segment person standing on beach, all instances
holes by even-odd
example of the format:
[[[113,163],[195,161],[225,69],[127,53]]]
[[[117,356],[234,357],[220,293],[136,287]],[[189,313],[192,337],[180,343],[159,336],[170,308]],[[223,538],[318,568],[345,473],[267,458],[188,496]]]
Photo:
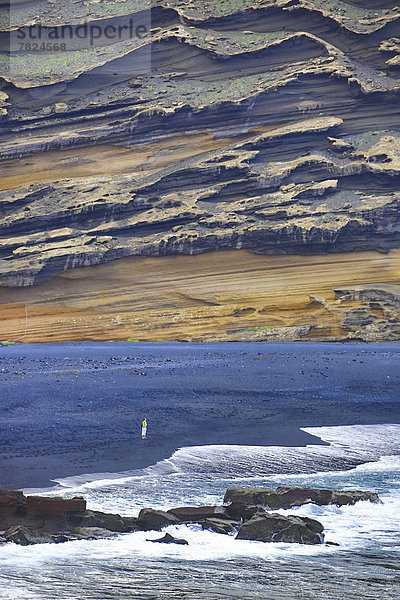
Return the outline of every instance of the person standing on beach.
[[[146,439],[147,429],[147,419],[145,416],[142,422],[142,439]]]

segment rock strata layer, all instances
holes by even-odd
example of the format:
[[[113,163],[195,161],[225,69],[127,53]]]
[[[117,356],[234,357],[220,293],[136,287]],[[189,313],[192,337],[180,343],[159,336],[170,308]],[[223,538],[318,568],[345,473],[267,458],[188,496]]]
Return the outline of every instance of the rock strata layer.
[[[330,340],[395,341],[400,338],[400,312],[399,295],[400,252],[395,250],[386,255],[370,252],[298,257],[256,255],[245,250],[208,253],[196,256],[152,257],[129,257],[94,267],[70,270],[38,286],[14,289],[0,286],[0,340],[35,342],[78,340],[125,340],[132,341],[173,340],[196,341],[312,341]]]

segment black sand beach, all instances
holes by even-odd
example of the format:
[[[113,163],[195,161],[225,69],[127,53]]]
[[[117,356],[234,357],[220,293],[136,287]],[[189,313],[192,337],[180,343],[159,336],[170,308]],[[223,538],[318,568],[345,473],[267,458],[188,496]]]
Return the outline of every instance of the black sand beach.
[[[299,446],[321,442],[298,428],[312,426],[399,423],[400,415],[400,345],[277,344],[95,343],[24,345],[0,348],[1,413],[0,428],[0,487],[19,488],[46,487],[56,478],[87,473],[119,472],[145,467],[170,456],[178,447],[211,444],[231,444]],[[140,422],[144,415],[149,419],[148,439],[141,440]]]

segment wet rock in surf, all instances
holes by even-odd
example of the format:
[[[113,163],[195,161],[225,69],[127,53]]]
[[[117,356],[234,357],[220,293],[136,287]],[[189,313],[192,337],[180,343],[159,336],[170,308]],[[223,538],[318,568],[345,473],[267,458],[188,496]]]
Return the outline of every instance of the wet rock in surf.
[[[167,532],[164,536],[158,539],[152,540],[146,540],[149,541],[159,543],[170,543],[182,545],[189,545],[187,541],[187,540],[180,538],[176,538],[171,535]]]
[[[340,547],[340,544],[337,542],[330,541],[326,541],[325,544],[327,546],[333,546]]]
[[[373,503],[382,503],[377,493],[365,491],[350,491],[334,490],[332,493],[332,499],[330,503],[337,506],[348,505],[353,505],[357,502],[362,501],[369,501]]]
[[[103,528],[97,527],[77,527],[72,530],[73,539],[88,539],[86,540],[95,539],[113,538],[117,537],[117,533]]]
[[[205,520],[200,523],[204,530],[211,530],[217,533],[226,534],[232,533],[239,526],[239,522],[237,521],[222,519],[210,518]]]
[[[0,531],[2,535],[0,541],[26,545],[41,543],[56,543],[68,541],[74,539],[94,539],[115,536],[115,532],[123,533],[139,530],[137,517],[121,517],[120,515],[86,510],[86,501],[80,497],[69,499],[34,496],[25,496],[21,491],[7,490],[0,490]]]
[[[368,501],[376,503],[380,501],[378,494],[369,491],[349,490],[336,490],[305,488],[284,487],[279,487],[275,490],[261,488],[229,488],[224,497],[224,503],[232,502],[233,503],[240,502],[245,504],[266,506],[271,509],[285,509],[309,503],[317,504],[321,506],[331,504],[339,506],[348,505],[353,505],[359,501]]]
[[[12,527],[22,525],[32,530],[41,530],[46,533],[52,533],[62,531],[68,527],[68,523],[70,516],[79,511],[86,508],[86,501],[80,497],[75,497],[71,499],[65,499],[58,497],[51,498],[36,496],[30,496],[26,497],[21,491],[5,490],[0,490],[0,530],[6,530]]]
[[[140,529],[137,518],[133,517],[121,517],[119,514],[105,513],[98,511],[87,510],[74,513],[69,516],[68,522],[71,527],[90,528],[99,528],[115,532],[129,532]]]
[[[168,513],[173,515],[183,523],[195,522],[197,523],[202,520],[207,518],[230,519],[229,515],[223,506],[202,506],[200,507],[179,507],[168,510]]]
[[[61,534],[55,535],[40,531],[31,529],[22,525],[16,525],[5,531],[2,537],[8,542],[13,542],[19,545],[25,546],[30,545],[46,543],[55,543],[67,541],[67,537]]]
[[[204,529],[209,529],[222,534],[230,534],[239,528],[237,539],[312,544],[323,543],[323,525],[317,521],[306,517],[299,517],[294,515],[284,516],[266,511],[264,507],[256,504],[267,504],[268,498],[279,499],[281,508],[296,506],[313,501],[323,504],[335,503],[340,506],[344,504],[353,504],[359,500],[379,501],[378,495],[369,492],[318,490],[302,488],[281,488],[275,491],[256,488],[230,488],[225,496],[225,501],[229,498],[240,497],[241,501],[236,501],[227,506],[182,507],[170,509],[168,512],[147,508],[141,510],[138,517],[123,517],[119,515],[87,510],[72,510],[87,504],[83,498],[65,500],[59,498],[25,497],[23,493],[6,490],[0,491],[1,505],[7,508],[0,512],[0,543],[11,542],[22,545],[65,542],[75,539],[93,539],[115,537],[116,533],[135,531],[159,530],[170,525],[197,523]],[[165,538],[150,541],[164,541],[168,543],[185,543],[181,541],[174,542],[168,538]]]
[[[323,525],[316,520],[292,515],[286,517],[278,514],[266,514],[264,515],[255,515],[241,526],[235,539],[269,542],[279,542],[309,544],[319,544],[323,543]]]
[[[230,518],[234,520],[241,521],[245,521],[250,519],[256,514],[263,514],[267,511],[261,506],[257,505],[247,504],[243,502],[231,502],[225,509]]]
[[[141,529],[148,530],[160,530],[164,527],[171,525],[180,523],[179,519],[172,514],[164,511],[156,510],[149,508],[143,508],[139,513],[138,520],[138,524]]]

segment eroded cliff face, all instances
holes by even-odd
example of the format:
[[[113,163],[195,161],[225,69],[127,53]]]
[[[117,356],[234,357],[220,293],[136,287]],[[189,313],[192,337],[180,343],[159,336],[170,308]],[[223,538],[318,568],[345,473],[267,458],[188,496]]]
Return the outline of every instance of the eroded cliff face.
[[[75,269],[63,272],[48,281],[33,287],[1,288],[0,339],[33,342],[80,340],[136,341],[169,340],[204,341],[386,341],[394,341],[400,339],[400,251],[394,250],[389,255],[367,252],[304,256],[258,255],[242,249],[204,253],[196,256],[128,257],[95,266]]]
[[[14,3],[10,15],[1,20],[0,44],[11,44],[11,54],[0,61],[1,174],[0,179],[0,302],[13,302],[20,292],[4,289],[38,285],[67,270],[110,262],[129,256],[173,257],[178,254],[184,273],[193,268],[193,282],[203,253],[209,269],[222,251],[230,251],[229,264],[234,265],[244,249],[262,255],[312,255],[322,262],[340,264],[337,253],[358,253],[367,261],[360,272],[366,274],[372,251],[390,252],[395,271],[361,279],[348,271],[346,280],[340,270],[324,285],[332,296],[335,286],[399,284],[400,270],[393,252],[400,244],[400,8],[390,1],[269,0],[207,1],[160,0],[151,4],[142,0],[40,0]],[[341,329],[346,316],[326,321],[327,306],[319,304],[317,318],[290,322],[291,327],[314,325],[321,318],[319,337],[361,335],[353,328]],[[187,335],[198,339],[224,336],[236,340],[236,332],[217,320]],[[71,34],[81,25],[122,34],[90,41]],[[30,28],[38,36],[39,27],[46,49],[38,51],[27,37]],[[126,301],[135,301],[129,288],[117,287]],[[183,339],[186,333],[170,329],[168,336]],[[391,320],[389,339],[396,339],[394,315]],[[131,35],[130,24],[142,27],[140,35]],[[114,337],[94,330],[93,339]],[[318,293],[309,281],[306,297]],[[300,304],[281,283],[294,305]],[[56,46],[66,37],[66,50]],[[26,37],[18,43],[17,33],[23,31]],[[247,327],[261,327],[256,318]]]

